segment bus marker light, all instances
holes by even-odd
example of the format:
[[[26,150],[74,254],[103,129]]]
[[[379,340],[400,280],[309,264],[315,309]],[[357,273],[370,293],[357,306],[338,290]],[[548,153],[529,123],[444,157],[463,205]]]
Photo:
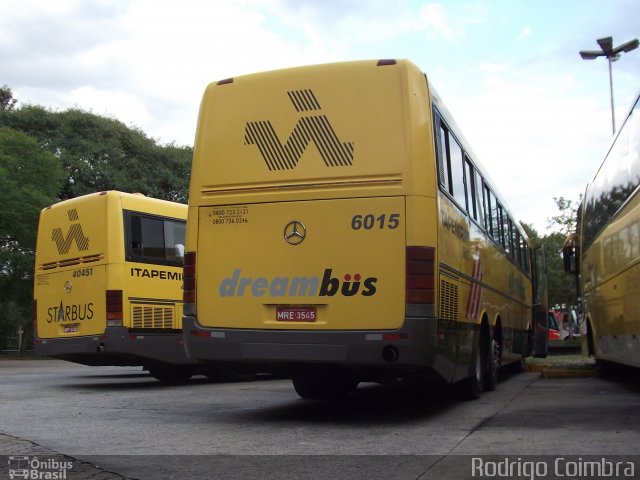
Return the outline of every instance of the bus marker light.
[[[382,335],[384,341],[390,341],[405,340],[409,338],[409,337],[408,333],[386,333]]]
[[[200,337],[211,337],[211,335],[209,332],[203,331],[191,330],[190,333],[190,335]]]

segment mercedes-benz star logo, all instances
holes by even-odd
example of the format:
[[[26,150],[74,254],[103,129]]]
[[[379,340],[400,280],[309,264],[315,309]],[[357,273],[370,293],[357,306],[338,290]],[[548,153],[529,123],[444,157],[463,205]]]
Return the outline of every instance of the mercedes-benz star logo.
[[[72,289],[72,285],[70,281],[66,281],[64,285],[64,292],[68,294],[70,293]]]
[[[291,245],[298,245],[303,242],[306,237],[306,228],[304,224],[298,220],[294,220],[287,224],[284,230],[284,237],[285,241]]]

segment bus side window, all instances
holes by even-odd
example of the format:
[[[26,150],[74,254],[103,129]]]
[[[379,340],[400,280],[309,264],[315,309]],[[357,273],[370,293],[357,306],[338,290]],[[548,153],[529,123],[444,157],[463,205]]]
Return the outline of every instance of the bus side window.
[[[516,255],[515,248],[515,231],[512,220],[509,216],[508,221],[508,233],[509,249],[510,255],[512,259],[515,259]]]
[[[443,122],[438,114],[435,114],[436,136],[436,147],[439,181],[442,189],[454,198],[456,202],[463,210],[467,209],[466,195],[465,190],[463,156],[462,148],[458,142]]]
[[[492,214],[492,226],[493,238],[498,244],[502,245],[502,207],[498,202],[494,194],[490,191]]]
[[[466,201],[464,183],[463,160],[462,148],[449,131],[449,143],[451,184],[449,193],[452,195],[459,206],[466,210]]]
[[[525,271],[529,277],[531,275],[530,260],[530,254],[527,243],[526,242],[524,238],[521,238],[522,254],[523,263],[523,267]]]
[[[142,256],[148,258],[155,258],[161,260],[165,260],[164,249],[164,236],[163,221],[159,219],[144,217],[139,217],[141,222],[142,244],[143,242]]]
[[[448,137],[446,127],[443,126],[440,116],[436,113],[434,115],[435,125],[436,147],[439,183],[445,191],[449,192],[450,186],[450,176],[448,160]]]
[[[492,207],[495,201],[492,197],[489,187],[485,184],[483,189],[483,193],[485,209],[485,226],[487,231],[492,238],[494,235],[494,218],[495,213]]]
[[[183,261],[186,223],[180,220],[145,215],[134,212],[127,212],[127,232],[126,237],[128,242],[127,249],[127,259],[131,260],[158,263],[179,264]]]
[[[520,234],[515,228],[514,236],[514,240],[515,258],[518,265],[522,268],[524,268],[523,263],[522,257],[521,238]]]
[[[502,216],[503,220],[502,225],[502,230],[503,246],[507,254],[510,255],[512,250],[511,247],[511,239],[510,241],[511,236],[508,216],[507,212],[503,207],[502,212]]]
[[[469,159],[465,155],[464,165],[465,173],[464,171],[466,189],[467,205],[467,209],[470,215],[474,220],[478,221],[478,208],[476,190],[475,182],[474,171],[473,167]]]
[[[164,220],[164,238],[165,256],[168,261],[176,261],[180,262],[183,261],[184,253],[185,234],[186,226],[185,222],[181,222],[169,220]]]
[[[474,179],[474,185],[475,191],[476,201],[478,208],[478,221],[482,227],[487,228],[485,221],[486,217],[486,212],[484,204],[482,190],[483,192],[483,182],[481,174],[476,169]]]
[[[141,218],[138,216],[130,216],[130,247],[132,255],[137,256],[143,256],[143,251],[144,247],[142,239],[141,222]]]

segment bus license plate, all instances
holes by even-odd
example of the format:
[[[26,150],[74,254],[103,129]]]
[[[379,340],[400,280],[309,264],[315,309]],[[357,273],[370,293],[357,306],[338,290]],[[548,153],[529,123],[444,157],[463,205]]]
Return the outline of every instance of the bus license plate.
[[[315,322],[317,318],[317,308],[314,306],[276,306],[276,320],[279,321],[306,322]]]
[[[76,333],[79,331],[78,326],[78,324],[67,324],[69,325],[64,325],[64,333]]]

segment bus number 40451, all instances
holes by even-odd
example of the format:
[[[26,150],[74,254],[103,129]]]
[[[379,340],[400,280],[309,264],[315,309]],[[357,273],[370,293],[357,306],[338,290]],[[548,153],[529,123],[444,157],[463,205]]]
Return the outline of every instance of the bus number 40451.
[[[382,214],[376,217],[374,214],[356,215],[352,218],[351,224],[352,230],[358,230],[362,229],[366,230],[379,229],[397,229],[400,223],[400,213],[393,213],[391,214]]]

